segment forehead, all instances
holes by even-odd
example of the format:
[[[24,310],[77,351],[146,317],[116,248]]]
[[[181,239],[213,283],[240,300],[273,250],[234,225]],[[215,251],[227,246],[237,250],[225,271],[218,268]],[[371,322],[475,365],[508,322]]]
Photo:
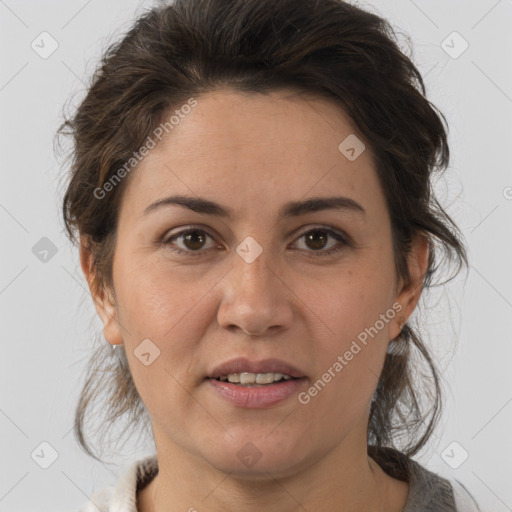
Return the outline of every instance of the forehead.
[[[355,137],[362,142],[362,138],[349,118],[333,101],[287,90],[276,91],[266,94],[241,93],[230,90],[219,90],[196,97],[197,105],[181,115],[177,124],[131,173],[122,207],[140,215],[147,206],[156,200],[175,193],[212,198],[220,203],[229,204],[236,213],[247,207],[266,208],[277,211],[281,204],[309,196],[330,195],[334,192],[351,196],[355,200],[366,202],[362,196],[379,194],[373,159],[369,146],[354,160],[349,160],[338,146],[349,137]]]

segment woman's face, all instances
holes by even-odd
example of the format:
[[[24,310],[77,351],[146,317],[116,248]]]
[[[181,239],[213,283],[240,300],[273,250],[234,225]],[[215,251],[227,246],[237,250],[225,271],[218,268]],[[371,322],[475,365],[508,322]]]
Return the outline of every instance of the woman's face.
[[[381,371],[389,340],[399,335],[399,320],[410,316],[418,297],[412,290],[401,290],[394,266],[390,220],[370,149],[358,145],[354,126],[339,108],[326,100],[294,96],[288,90],[260,96],[219,90],[197,98],[197,103],[130,175],[119,215],[118,234],[113,267],[115,307],[105,301],[99,310],[109,343],[123,343],[136,387],[150,414],[158,450],[197,456],[223,471],[246,475],[288,475],[342,448],[365,449],[369,407]],[[254,388],[211,380],[217,366],[241,357],[256,365],[238,368],[266,371],[279,368],[257,363],[272,358],[294,368],[301,379]],[[171,196],[184,196],[217,204],[200,212],[172,203],[153,205]],[[316,208],[308,199],[343,198]],[[222,209],[230,212],[230,216],[216,214]]]

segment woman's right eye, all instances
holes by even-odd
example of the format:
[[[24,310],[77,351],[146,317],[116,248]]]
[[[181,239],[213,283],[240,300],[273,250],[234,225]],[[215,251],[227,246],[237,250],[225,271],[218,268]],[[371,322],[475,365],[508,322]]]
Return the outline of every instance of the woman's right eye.
[[[188,228],[179,232],[164,240],[162,243],[167,246],[176,253],[194,257],[203,255],[204,251],[201,251],[206,239],[210,237],[213,241],[213,237],[203,230],[198,228]],[[174,241],[177,240],[181,240],[184,245],[185,243],[185,249],[173,247]]]

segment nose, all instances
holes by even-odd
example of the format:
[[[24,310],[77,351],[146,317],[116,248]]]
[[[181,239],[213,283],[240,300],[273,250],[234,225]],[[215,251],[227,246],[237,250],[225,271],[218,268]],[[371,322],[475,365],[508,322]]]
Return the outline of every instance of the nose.
[[[280,266],[268,251],[264,251],[250,264],[237,254],[234,255],[233,267],[220,284],[222,288],[222,300],[217,313],[219,325],[223,328],[233,331],[239,330],[250,336],[270,336],[290,327],[293,320],[293,305],[294,295],[291,290],[291,283],[287,283]]]

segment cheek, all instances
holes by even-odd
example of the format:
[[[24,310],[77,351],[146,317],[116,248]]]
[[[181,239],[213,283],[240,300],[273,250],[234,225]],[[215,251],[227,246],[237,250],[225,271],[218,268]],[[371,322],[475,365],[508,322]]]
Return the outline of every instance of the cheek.
[[[380,265],[370,262],[364,265],[352,266],[350,271],[342,270],[333,275],[320,286],[305,282],[302,290],[297,292],[308,298],[307,306],[315,314],[310,316],[313,323],[317,325],[315,339],[315,356],[317,360],[315,379],[310,394],[312,402],[315,396],[323,395],[317,404],[323,408],[335,410],[343,409],[344,413],[355,417],[362,412],[372,395],[377,384],[384,360],[389,339],[389,329],[397,313],[392,307],[394,297],[393,292],[393,265],[391,257],[387,263],[381,259]]]
[[[350,345],[350,341],[357,338],[360,334],[364,340],[364,334],[369,328],[378,339],[387,339],[388,330],[390,326],[390,320],[396,315],[392,307],[394,296],[392,268],[386,269],[386,264],[379,265],[373,264],[352,266],[350,270],[342,269],[332,274],[320,284],[308,280],[297,283],[297,294],[303,297],[307,297],[307,306],[317,320],[318,324],[326,334],[323,338],[333,340],[327,345],[337,349],[342,349]],[[381,321],[382,315],[387,313],[386,320]],[[378,334],[372,329],[377,324]]]
[[[179,400],[181,388],[178,383],[185,384],[190,379],[191,371],[198,359],[200,352],[198,348],[204,336],[206,320],[212,314],[207,292],[214,286],[210,279],[197,279],[187,278],[173,270],[171,266],[153,262],[153,264],[142,264],[132,268],[117,265],[116,289],[119,300],[119,319],[124,328],[123,335],[126,353],[132,375],[142,399],[151,409],[159,399],[152,391],[158,387],[171,403],[174,395]]]
[[[198,278],[197,273],[189,273],[185,275],[182,271],[173,269],[173,265],[159,261],[138,265],[132,269],[119,267],[118,271],[119,295],[122,306],[120,314],[126,323],[132,343],[139,339],[149,338],[162,343],[173,337],[173,333],[179,332],[181,337],[186,328],[192,337],[194,329],[200,328],[200,323],[190,319],[196,318],[209,290],[214,284],[211,279]]]
[[[199,355],[198,347],[204,335],[204,319],[208,317],[204,307],[208,305],[207,294],[212,284],[205,280],[186,278],[167,264],[151,262],[129,267],[117,266],[117,288],[120,305],[120,321],[127,331],[123,336],[128,360],[133,379],[141,398],[153,417],[157,417],[161,414],[165,415],[184,406],[193,407],[192,398],[183,390],[189,382]]]

